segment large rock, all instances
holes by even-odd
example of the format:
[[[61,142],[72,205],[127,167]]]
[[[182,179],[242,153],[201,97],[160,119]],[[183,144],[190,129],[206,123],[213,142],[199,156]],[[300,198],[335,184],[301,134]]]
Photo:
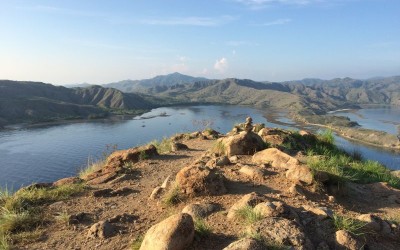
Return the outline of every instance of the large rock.
[[[257,234],[261,236],[267,240],[267,241],[276,242],[277,244],[288,245],[295,247],[295,249],[314,249],[313,245],[302,230],[297,223],[287,219],[278,217],[273,217],[269,218],[265,218],[248,227],[247,231],[252,235]]]
[[[223,248],[223,250],[262,250],[266,248],[263,246],[257,241],[253,239],[249,238],[245,238],[234,242],[227,246],[228,247]]]
[[[114,226],[107,221],[101,221],[91,226],[87,234],[87,237],[90,238],[97,238],[104,239],[112,236],[116,233],[116,229],[115,226]]]
[[[201,166],[190,166],[184,168],[180,170],[176,176],[176,182],[182,192],[190,196],[211,195],[218,195],[226,193],[226,189],[224,185],[224,178],[222,174],[216,170]]]
[[[286,171],[286,178],[287,178],[293,181],[297,182],[299,181],[307,184],[311,184],[313,181],[313,175],[310,168],[306,166],[302,165],[298,165],[300,166],[294,166],[290,168],[290,169]]]
[[[224,138],[220,139],[222,144],[226,155],[230,156],[237,155],[251,155],[258,151],[265,149],[265,144],[261,137],[253,132],[249,132],[243,131],[241,133]]]
[[[228,219],[234,219],[236,216],[236,211],[247,206],[249,206],[253,207],[264,200],[264,197],[263,197],[258,194],[254,192],[253,192],[243,196],[242,198],[232,205],[232,206],[229,210],[227,216]]]
[[[141,245],[140,250],[183,250],[188,248],[191,244],[194,238],[194,232],[195,232],[193,219],[189,214],[181,213],[172,216],[151,227],[147,232]]]
[[[273,167],[278,168],[282,168],[289,169],[294,166],[298,166],[299,165],[299,161],[295,158],[275,148],[269,148],[264,150],[263,150],[254,154],[252,159],[254,163],[259,164],[269,164]]]
[[[356,250],[364,249],[363,248],[364,244],[353,235],[350,233],[344,230],[340,230],[335,233],[336,241],[336,249]]]

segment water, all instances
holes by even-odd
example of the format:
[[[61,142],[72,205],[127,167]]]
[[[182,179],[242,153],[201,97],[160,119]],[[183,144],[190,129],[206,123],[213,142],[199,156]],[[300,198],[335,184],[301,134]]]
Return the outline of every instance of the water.
[[[88,158],[100,158],[108,145],[117,145],[119,150],[147,143],[155,139],[159,139],[181,132],[189,132],[204,129],[207,125],[223,133],[229,132],[234,124],[243,122],[247,116],[251,116],[255,123],[264,123],[269,127],[293,128],[293,122],[283,118],[279,120],[279,125],[267,121],[262,111],[246,107],[209,105],[211,106],[198,106],[163,108],[155,109],[141,116],[146,118],[153,117],[149,119],[142,119],[138,117],[129,120],[88,122],[38,127],[34,128],[4,131],[0,131],[0,187],[7,187],[13,189],[36,182],[50,182],[65,177],[76,175],[82,167],[86,165]],[[400,169],[400,162],[399,155],[382,151],[357,144],[338,138],[338,142],[342,147],[351,150],[355,147],[363,154],[371,159],[379,161],[394,169]],[[165,112],[168,116],[157,116]],[[286,120],[288,124],[281,124]]]
[[[400,131],[398,127],[400,124],[400,107],[381,107],[377,108],[369,108],[357,110],[352,110],[340,111],[332,113],[332,114],[340,116],[345,116],[349,118],[353,121],[358,122],[361,127],[369,129],[376,130],[384,131],[388,133],[397,135]]]

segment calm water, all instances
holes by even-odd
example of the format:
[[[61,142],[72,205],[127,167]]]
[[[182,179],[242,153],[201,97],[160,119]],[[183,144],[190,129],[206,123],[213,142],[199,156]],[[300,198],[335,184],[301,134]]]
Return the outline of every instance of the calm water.
[[[332,114],[336,115],[349,117],[350,119],[359,123],[363,127],[368,129],[379,130],[384,131],[391,134],[400,134],[400,130],[397,128],[400,124],[400,107],[383,107],[379,108],[369,108],[357,110],[335,112]]]
[[[48,182],[77,174],[80,169],[85,166],[89,158],[98,158],[106,151],[107,145],[117,145],[118,149],[123,149],[147,143],[152,140],[170,136],[179,132],[186,132],[204,129],[205,126],[210,126],[219,131],[225,133],[229,131],[235,123],[243,122],[247,116],[251,116],[254,122],[262,122],[271,127],[291,128],[294,124],[290,121],[286,124],[279,125],[268,122],[261,111],[245,107],[231,106],[210,106],[199,106],[164,108],[158,108],[141,116],[146,118],[156,116],[150,119],[142,119],[138,116],[134,119],[121,121],[102,121],[68,124],[41,127],[0,132],[0,186],[15,189],[33,182]],[[356,148],[366,156],[372,159],[380,161],[392,169],[400,169],[400,156],[392,153],[383,152],[376,149],[354,144],[339,138],[338,144],[350,150]],[[165,111],[168,116],[157,116]],[[279,122],[286,122],[284,118]]]

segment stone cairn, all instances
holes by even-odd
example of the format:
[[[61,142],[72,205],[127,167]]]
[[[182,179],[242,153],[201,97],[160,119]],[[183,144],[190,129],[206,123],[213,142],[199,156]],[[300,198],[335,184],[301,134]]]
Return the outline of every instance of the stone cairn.
[[[244,131],[248,132],[252,131],[253,127],[252,122],[252,118],[250,117],[248,117],[247,116],[246,121],[244,125]]]

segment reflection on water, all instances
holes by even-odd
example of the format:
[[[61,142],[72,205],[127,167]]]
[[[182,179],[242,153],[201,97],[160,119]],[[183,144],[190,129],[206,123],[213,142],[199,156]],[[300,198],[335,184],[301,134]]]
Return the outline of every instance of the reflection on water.
[[[291,128],[293,124],[290,120],[287,124],[277,124],[267,121],[262,111],[245,107],[208,105],[210,106],[197,106],[166,108],[159,108],[143,115],[144,117],[155,116],[154,118],[141,120],[136,118],[128,120],[98,121],[49,126],[0,132],[0,186],[15,188],[35,182],[47,182],[74,175],[86,164],[88,157],[99,158],[105,150],[107,145],[118,145],[119,150],[147,143],[152,140],[170,136],[177,133],[204,129],[206,124],[223,133],[228,132],[234,124],[243,122],[247,116],[252,116],[254,123],[264,123],[270,127]],[[398,155],[385,152],[351,143],[339,137],[338,143],[346,148],[357,147],[366,157],[383,162],[392,168],[400,168],[400,160]],[[158,116],[164,112],[168,116]],[[281,122],[288,121],[281,118]],[[205,121],[199,123],[195,121]]]

